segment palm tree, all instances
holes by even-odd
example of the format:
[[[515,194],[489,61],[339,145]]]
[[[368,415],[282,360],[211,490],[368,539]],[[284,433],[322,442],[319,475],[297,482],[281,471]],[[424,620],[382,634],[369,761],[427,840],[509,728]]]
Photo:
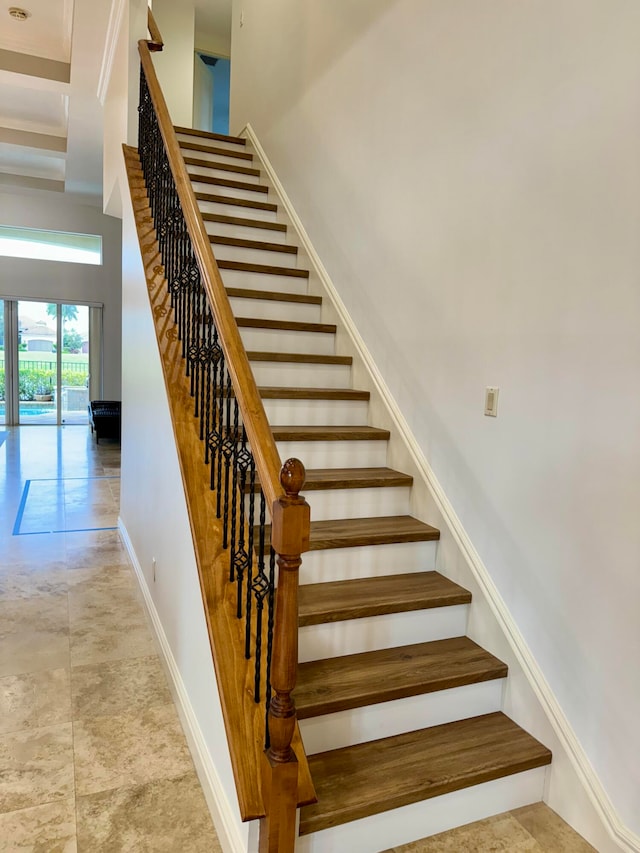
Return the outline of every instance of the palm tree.
[[[78,315],[77,305],[61,304],[63,322],[64,321],[72,321],[77,319]],[[57,304],[48,304],[46,310],[48,315],[54,318],[57,316]]]

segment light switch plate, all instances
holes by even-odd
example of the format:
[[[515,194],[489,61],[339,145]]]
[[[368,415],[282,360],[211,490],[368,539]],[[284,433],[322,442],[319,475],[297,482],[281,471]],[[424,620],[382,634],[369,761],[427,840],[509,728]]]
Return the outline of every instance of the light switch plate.
[[[497,417],[499,388],[495,387],[487,387],[485,393],[485,407],[484,412],[485,416]]]

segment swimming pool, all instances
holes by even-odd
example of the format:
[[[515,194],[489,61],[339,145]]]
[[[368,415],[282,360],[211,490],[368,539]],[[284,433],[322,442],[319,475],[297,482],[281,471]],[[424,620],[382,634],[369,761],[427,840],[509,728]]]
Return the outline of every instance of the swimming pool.
[[[55,416],[56,411],[55,404],[51,403],[48,407],[41,404],[35,405],[21,402],[19,408],[19,414],[20,418],[31,416],[37,416],[47,414],[51,414]],[[4,417],[5,413],[5,403],[0,401],[0,417]]]

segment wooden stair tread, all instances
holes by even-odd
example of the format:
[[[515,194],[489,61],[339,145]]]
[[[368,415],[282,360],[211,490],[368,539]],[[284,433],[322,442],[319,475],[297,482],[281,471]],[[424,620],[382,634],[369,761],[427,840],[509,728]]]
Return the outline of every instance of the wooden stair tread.
[[[213,132],[179,126],[173,126],[176,133],[192,135],[196,137],[226,142],[242,146],[246,146],[246,138],[238,137]]]
[[[293,388],[286,386],[281,387],[273,386],[260,386],[258,390],[263,399],[293,399],[316,400],[343,400],[368,401],[371,393],[365,390],[325,388],[312,387],[308,388],[298,387]]]
[[[282,386],[259,386],[258,390],[262,399],[286,399],[291,400],[295,399],[308,400],[327,400],[368,401],[371,392],[351,389],[320,388],[314,387],[309,388]],[[227,388],[216,388],[215,394],[224,398],[227,394]],[[235,396],[233,389],[230,396]]]
[[[256,177],[260,177],[260,170],[254,167],[228,163],[212,161],[197,157],[184,156],[183,158],[186,165],[190,165],[200,167],[232,172]]]
[[[472,593],[434,571],[430,571],[302,585],[299,589],[299,623],[301,627],[353,619],[470,603]],[[307,479],[314,472],[307,472]],[[306,481],[304,491],[308,489]]]
[[[272,265],[225,260],[219,260],[218,265],[219,269],[235,270],[258,273],[278,275],[308,279],[309,275],[309,271],[284,267],[280,267]]]
[[[247,355],[250,361],[268,362],[289,363],[327,364],[338,365],[352,365],[352,356],[325,355],[300,353],[289,353],[258,351],[248,351]]]
[[[208,221],[245,227],[256,228],[282,232],[286,232],[287,228],[286,224],[264,220],[233,216],[223,214],[202,212],[201,215],[204,221]]]
[[[264,251],[271,251],[286,254],[297,254],[298,250],[297,246],[250,239],[232,237],[224,235],[209,235],[210,242],[219,245],[223,245],[244,248],[256,249]]]
[[[311,304],[318,305],[322,303],[322,297],[308,294],[292,294],[284,292],[256,290],[244,288],[226,288],[228,297],[273,301],[281,301],[295,303]]]
[[[366,426],[308,426],[288,425],[286,426],[272,426],[272,433],[276,441],[316,441],[320,440],[329,441],[360,440],[388,440],[390,436],[389,430]]]
[[[306,834],[516,773],[547,765],[551,762],[551,752],[501,712],[484,715],[310,756],[309,763],[318,799],[317,803],[302,808],[300,818],[300,834]]]
[[[263,210],[273,212],[277,211],[277,204],[269,202],[258,201],[260,200],[238,198],[211,193],[205,193],[199,191],[195,193],[196,200],[201,201],[228,205],[232,205]]]
[[[299,720],[398,699],[506,677],[508,666],[465,636],[300,663],[294,697]]]
[[[410,487],[413,481],[412,476],[384,467],[363,468],[307,469],[303,492],[339,489],[352,489],[382,487]],[[259,481],[255,482],[254,489],[259,492],[260,486]],[[318,584],[319,588],[325,589],[326,584]],[[248,483],[245,490],[251,490]],[[347,581],[339,583],[351,583]]]
[[[332,324],[314,323],[295,321],[289,321],[254,318],[237,317],[236,320],[238,327],[245,328],[261,328],[276,329],[292,331],[305,331],[332,334],[336,333],[336,326]]]
[[[216,156],[226,156],[249,161],[253,161],[253,155],[249,152],[238,150],[237,151],[218,147],[200,142],[201,143],[179,140],[179,144],[182,149],[213,154]]]
[[[223,178],[207,175],[194,173],[190,173],[189,177],[192,182],[204,183],[223,187],[234,188],[247,191],[268,194],[269,188],[265,185],[232,179]]]
[[[397,516],[347,519],[335,519],[320,521],[311,521],[309,551],[355,547],[431,541],[439,539],[440,534],[437,529],[410,516]],[[266,541],[270,542],[271,526],[266,525]],[[256,526],[255,531],[256,538],[260,530]],[[278,428],[274,427],[272,431],[276,435]]]
[[[437,529],[410,516],[394,516],[350,519],[336,519],[311,522],[310,543],[310,550],[321,550],[334,548],[355,547],[366,545],[379,545],[438,540],[440,535]]]
[[[410,475],[385,467],[368,467],[366,468],[336,468],[310,469],[306,471],[306,477],[303,491],[330,489],[359,488],[406,486],[411,486],[414,480]]]

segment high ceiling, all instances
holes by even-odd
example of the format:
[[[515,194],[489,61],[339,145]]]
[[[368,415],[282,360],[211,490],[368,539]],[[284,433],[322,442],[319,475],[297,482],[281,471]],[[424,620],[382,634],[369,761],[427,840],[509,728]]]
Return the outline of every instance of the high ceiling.
[[[102,176],[102,116],[97,90],[112,0],[27,0],[20,8],[27,13],[26,19],[12,17],[7,5],[0,9],[0,185],[64,192],[86,203],[100,204]]]
[[[30,191],[34,189],[65,193],[84,203],[102,205],[102,165],[103,121],[98,92],[110,15],[120,0],[23,0],[14,0],[16,7],[0,6],[0,186]],[[231,0],[183,0],[195,4],[198,30],[218,32],[230,30]],[[10,15],[10,9],[17,7],[27,13],[25,20]]]

